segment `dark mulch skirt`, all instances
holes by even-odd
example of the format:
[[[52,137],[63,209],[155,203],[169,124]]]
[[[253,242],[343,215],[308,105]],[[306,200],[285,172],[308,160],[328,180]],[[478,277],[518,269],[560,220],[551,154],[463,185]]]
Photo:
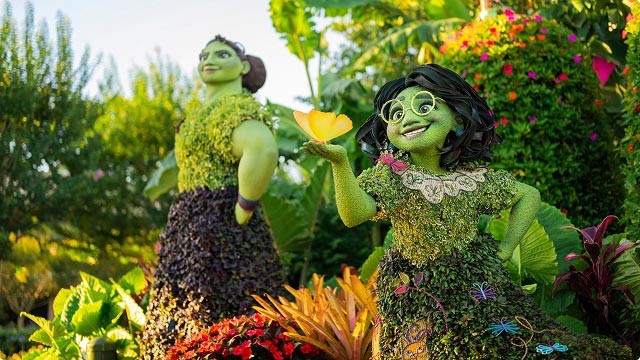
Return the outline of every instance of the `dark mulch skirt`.
[[[155,279],[152,290],[150,303],[146,314],[147,322],[141,344],[141,356],[146,359],[161,359],[171,345],[223,319],[249,313],[256,304],[250,294],[282,294],[282,285],[285,281],[283,266],[274,246],[274,241],[260,210],[256,211],[247,225],[238,225],[235,219],[234,211],[237,195],[237,188],[211,190],[204,188],[198,188],[193,191],[181,193],[170,209],[167,225],[160,237],[161,249],[158,255],[159,263],[154,275]]]
[[[388,250],[381,262],[377,285],[379,300],[378,304],[382,325],[380,339],[381,359],[586,359],[630,359],[630,349],[622,347],[610,339],[574,334],[545,313],[511,278],[496,256],[498,242],[489,236],[485,235],[478,237],[465,249],[426,263],[418,267],[412,265],[394,249]],[[552,347],[555,343],[567,346],[567,351],[558,351]],[[403,285],[408,278],[409,284]],[[558,345],[558,350],[565,349]]]

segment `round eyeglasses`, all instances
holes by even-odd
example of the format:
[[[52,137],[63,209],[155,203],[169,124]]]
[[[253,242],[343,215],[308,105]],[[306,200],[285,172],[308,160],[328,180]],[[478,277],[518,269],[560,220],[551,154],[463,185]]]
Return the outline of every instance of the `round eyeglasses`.
[[[419,116],[427,116],[435,107],[436,100],[444,101],[442,98],[436,97],[429,91],[424,90],[416,93],[411,99],[411,111]],[[405,106],[401,100],[395,99],[391,99],[384,103],[382,107],[379,115],[385,123],[395,124],[400,122],[403,118],[406,111]]]

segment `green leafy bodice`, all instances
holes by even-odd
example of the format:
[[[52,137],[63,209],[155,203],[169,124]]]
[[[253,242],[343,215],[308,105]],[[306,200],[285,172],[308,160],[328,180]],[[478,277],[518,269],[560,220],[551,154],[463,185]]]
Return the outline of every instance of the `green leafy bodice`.
[[[255,120],[263,122],[273,131],[273,122],[266,110],[248,92],[236,95],[229,95],[211,104],[200,104],[189,110],[186,119],[181,125],[175,141],[175,154],[179,170],[178,183],[180,192],[194,189],[198,186],[205,186],[211,189],[232,186],[237,186],[237,167],[239,160],[233,156],[232,151],[231,137],[233,130],[245,120]]]
[[[379,163],[362,172],[358,180],[363,189],[376,200],[379,211],[371,220],[389,219],[394,229],[394,241],[392,246],[397,248],[403,255],[415,265],[419,265],[449,253],[455,248],[462,249],[477,235],[477,223],[481,214],[493,214],[508,207],[516,193],[515,179],[505,170],[482,169],[481,181],[474,181],[471,191],[461,190],[455,195],[445,195],[438,200],[434,200],[417,189],[411,189],[403,183],[400,175],[392,173],[389,166]],[[438,175],[410,164],[405,174],[421,174],[420,182],[447,183],[445,177],[451,178],[452,174]],[[468,182],[458,187],[469,189]],[[456,192],[446,188],[447,193]]]

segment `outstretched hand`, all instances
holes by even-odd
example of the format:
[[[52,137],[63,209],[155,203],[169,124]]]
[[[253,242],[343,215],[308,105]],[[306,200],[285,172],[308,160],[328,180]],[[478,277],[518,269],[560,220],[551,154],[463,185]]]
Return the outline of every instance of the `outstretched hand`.
[[[333,163],[337,163],[348,162],[347,154],[345,148],[339,145],[328,144],[316,141],[311,140],[303,144],[300,150],[305,153],[322,157],[328,160]]]

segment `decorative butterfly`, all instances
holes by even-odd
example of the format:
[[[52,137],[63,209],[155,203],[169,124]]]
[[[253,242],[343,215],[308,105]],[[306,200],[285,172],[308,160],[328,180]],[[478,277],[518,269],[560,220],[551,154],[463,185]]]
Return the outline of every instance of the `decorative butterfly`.
[[[477,282],[472,284],[472,287],[470,291],[471,295],[477,300],[490,300],[492,301],[496,299],[496,289],[493,287],[488,285],[487,281],[480,283]]]
[[[559,343],[555,343],[551,344],[540,344],[536,346],[536,352],[543,354],[550,354],[554,352],[554,351],[561,352],[565,352],[569,349],[568,348],[567,346]]]
[[[308,113],[305,113],[298,111],[293,112],[294,117],[299,126],[310,136],[315,139],[325,143],[330,140],[346,133],[353,128],[352,121],[345,115],[341,114],[336,117],[335,113],[331,112],[323,112],[316,110],[312,110]]]
[[[512,320],[506,322],[506,318],[501,318],[498,323],[490,324],[489,328],[494,336],[499,336],[504,332],[508,333],[515,334],[520,330],[518,325]]]

